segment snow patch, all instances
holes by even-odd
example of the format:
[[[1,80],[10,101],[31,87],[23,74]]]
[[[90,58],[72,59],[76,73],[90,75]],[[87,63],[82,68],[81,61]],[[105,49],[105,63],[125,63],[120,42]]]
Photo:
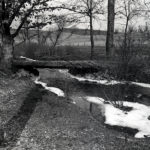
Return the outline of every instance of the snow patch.
[[[61,73],[68,75],[70,78],[76,79],[81,82],[82,82],[86,81],[95,83],[99,84],[108,85],[123,84],[126,82],[122,81],[110,80],[111,81],[104,79],[106,80],[99,80],[93,79],[90,77],[86,78],[86,77],[75,76],[69,73],[68,70],[64,69],[64,70],[61,69],[57,70]]]
[[[20,58],[30,61],[37,61],[33,59],[32,59],[22,56],[20,56]]]
[[[135,134],[135,138],[141,138],[150,137],[150,120],[148,119],[150,115],[150,107],[142,104],[132,102],[128,102],[124,101],[123,104],[123,106],[130,107],[132,107],[132,110],[128,112],[126,112],[120,109],[115,107],[111,104],[106,104],[104,103],[104,99],[97,97],[86,97],[86,100],[93,103],[100,105],[100,108],[102,108],[104,113],[105,119],[106,117],[105,124],[108,124],[112,126],[118,126],[127,127],[139,130],[137,134]]]
[[[143,87],[148,88],[150,88],[150,84],[146,83],[133,82],[132,83],[132,84]]]
[[[42,87],[51,92],[56,94],[57,96],[61,97],[65,97],[65,96],[64,92],[60,89],[55,87],[49,87],[46,85],[48,84],[41,81],[39,81],[39,77],[37,78],[36,78],[34,82],[37,84],[43,85],[42,86]]]
[[[102,98],[96,97],[91,97],[87,96],[86,99],[87,101],[92,103],[100,105],[105,103],[103,102],[106,101]]]
[[[89,79],[91,78],[80,77],[71,75],[72,78],[76,79],[81,82],[86,81],[95,83],[99,84],[108,85],[114,85],[119,84],[123,84],[126,82],[113,80],[110,81],[105,79],[103,80]]]
[[[75,100],[74,102],[73,100],[72,104],[76,104]]]
[[[92,79],[92,77],[87,77],[89,78],[76,76],[70,74],[70,77],[76,79],[81,82],[87,81],[90,82],[97,83],[98,84],[109,85],[124,84],[129,82],[130,84],[139,86],[147,88],[150,88],[150,84],[146,83],[135,82],[125,81],[110,80],[105,79],[103,80]],[[69,73],[66,71],[59,71],[63,73]]]

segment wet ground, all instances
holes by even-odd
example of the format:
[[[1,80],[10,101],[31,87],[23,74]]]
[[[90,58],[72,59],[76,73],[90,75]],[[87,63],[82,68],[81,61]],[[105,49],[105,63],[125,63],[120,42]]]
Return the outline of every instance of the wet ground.
[[[89,82],[87,81],[81,82],[71,77],[67,70],[51,70],[49,70],[43,69],[39,70],[41,78],[41,82],[42,81],[49,84],[47,85],[50,87],[55,87],[59,88],[64,91],[65,95],[66,93],[66,98],[70,99],[74,102],[78,103],[82,103],[83,100],[86,108],[87,103],[85,102],[84,97],[90,96],[95,97],[99,97],[104,99],[107,101],[124,101],[139,102],[145,104],[150,105],[149,96],[150,91],[149,88],[144,88],[127,83],[121,84],[111,84],[113,85],[98,84],[95,82]],[[79,104],[80,107],[83,104]]]
[[[31,89],[30,91],[22,93],[23,97],[17,97],[18,94],[16,94],[16,98],[14,99],[16,106],[9,114],[9,119],[4,123],[4,127],[6,134],[6,140],[1,146],[2,150],[10,149],[15,150],[27,150],[25,149],[34,150],[88,150],[106,150],[139,149],[146,150],[150,149],[149,144],[149,139],[136,139],[131,135],[125,132],[121,129],[108,128],[104,124],[104,118],[101,114],[100,109],[95,104],[93,107],[92,113],[89,112],[90,108],[89,103],[84,100],[84,96],[97,96],[106,98],[106,94],[113,90],[119,89],[121,88],[115,87],[105,86],[87,83],[81,83],[74,79],[70,79],[68,75],[55,70],[46,70],[40,70],[41,81],[48,83],[48,86],[52,86],[57,87],[61,89],[66,93],[66,97],[59,97],[53,93],[46,91],[39,85],[35,86],[29,86],[30,81],[27,82],[25,88]],[[3,105],[7,104],[5,109],[11,101],[6,100],[1,104]],[[17,84],[14,80],[13,84],[11,82],[11,88],[13,88],[14,83],[17,87],[18,81]],[[20,86],[19,89],[21,90],[25,86]],[[7,86],[7,89],[10,85],[10,82]],[[7,117],[8,113],[5,114]],[[22,83],[21,81],[18,83]]]

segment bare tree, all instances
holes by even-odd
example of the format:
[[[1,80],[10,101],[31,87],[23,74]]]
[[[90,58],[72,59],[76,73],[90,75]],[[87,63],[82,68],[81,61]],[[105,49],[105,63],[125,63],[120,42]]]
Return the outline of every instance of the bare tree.
[[[46,34],[44,36],[43,34],[42,43],[46,43],[47,41],[49,42],[48,45],[50,46],[49,51],[49,55],[53,54],[52,55],[55,53],[55,49],[57,45],[58,45],[65,40],[66,40],[72,36],[73,32],[72,32],[66,36],[63,37],[62,35],[64,32],[66,26],[71,23],[77,21],[77,19],[76,18],[64,15],[61,15],[57,16],[57,15],[53,17],[53,22],[54,28],[50,28],[47,32],[46,30]]]
[[[12,66],[13,53],[13,49],[12,45],[13,43],[13,39],[16,37],[23,26],[27,19],[31,17],[34,16],[42,11],[50,10],[48,11],[51,12],[56,9],[61,8],[61,6],[55,7],[51,6],[46,2],[49,2],[49,0],[1,0],[0,3],[0,21],[2,40],[2,55],[1,59],[0,66],[1,69],[6,71],[11,70]],[[14,32],[15,33],[11,33],[11,26],[16,19],[17,19],[19,24]],[[45,25],[50,22],[51,19],[51,15],[49,15],[49,16],[45,22],[41,22],[40,26],[41,25]],[[36,23],[32,23],[29,27],[36,27],[37,25]],[[33,18],[31,18],[30,21],[31,23],[33,19]]]
[[[67,7],[70,8],[67,10],[70,10],[78,14],[80,14],[80,19],[78,19],[83,21],[83,18],[85,18],[85,20],[88,20],[90,28],[90,36],[91,48],[91,52],[90,59],[93,59],[94,51],[94,41],[93,24],[93,20],[97,18],[97,15],[102,15],[104,14],[103,5],[103,1],[105,0],[75,0],[75,1],[72,5],[71,3],[71,8]]]
[[[146,22],[146,24],[147,30],[146,28],[147,32],[150,25],[150,1],[148,0],[144,0],[144,3],[142,11],[142,15],[143,15]]]
[[[27,20],[22,28],[22,30],[20,32],[22,36],[23,40],[23,42],[30,42],[30,39],[29,30],[28,26],[30,22],[28,21]],[[22,43],[22,42],[21,41],[21,43]]]
[[[140,10],[140,6],[141,8],[140,2],[137,0],[138,1],[128,0],[123,0],[123,8],[122,6],[120,11],[117,12],[125,19],[125,23],[124,36],[124,43],[126,45],[124,45],[126,49],[127,41],[127,36],[129,27],[132,20],[139,16],[141,11]]]
[[[135,22],[137,17],[141,14],[141,8],[142,6],[140,0],[135,0],[137,1],[131,0],[118,0],[119,4],[116,8],[116,20],[118,19],[122,22],[123,28],[123,39],[122,41],[120,37],[120,41],[119,54],[120,63],[118,68],[120,68],[119,71],[119,76],[122,78],[127,79],[130,73],[129,73],[131,66],[131,61],[135,58],[138,53],[137,49],[137,47],[135,52],[135,46],[137,46],[137,43],[135,43],[133,38],[135,38],[135,29],[134,22]],[[116,4],[117,2],[117,0],[116,0]],[[135,67],[136,69],[136,66]]]
[[[48,34],[49,39],[50,37],[51,43],[52,43],[51,48],[54,49],[58,43],[61,36],[64,30],[66,23],[66,17],[62,15],[60,16],[58,16],[54,18],[55,22],[54,20],[56,27],[57,28],[53,31],[49,31]]]
[[[135,1],[133,0],[121,0],[120,2],[120,6],[117,8],[116,15],[120,17],[118,18],[121,18],[124,23],[124,33],[123,48],[123,49],[126,54],[127,49],[129,50],[130,48],[129,43],[130,43],[129,41],[131,40],[130,37],[133,30],[133,26],[132,23],[133,19],[135,20],[141,13],[142,9],[142,5],[140,1],[140,0]]]

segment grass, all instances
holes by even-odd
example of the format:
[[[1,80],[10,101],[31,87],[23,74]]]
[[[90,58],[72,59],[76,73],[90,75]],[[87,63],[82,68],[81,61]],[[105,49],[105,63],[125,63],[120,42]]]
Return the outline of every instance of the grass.
[[[108,78],[112,76],[114,78],[121,80],[137,81],[144,82],[150,82],[150,74],[149,70],[150,62],[150,55],[148,49],[150,48],[147,46],[140,47],[134,46],[132,50],[133,52],[132,56],[127,63],[124,64],[121,59],[121,49],[117,48],[116,51],[115,56],[111,59],[112,63],[113,61],[118,62],[116,68],[114,69],[111,64],[108,68],[101,73],[105,73],[107,69],[108,71]],[[90,46],[58,46],[53,49],[49,46],[46,44],[26,43],[23,44],[16,47],[15,48],[15,55],[16,57],[23,56],[39,60],[63,60],[67,61],[71,60],[90,60],[91,53],[90,48]],[[105,47],[101,46],[95,46],[93,59],[96,60],[100,60],[103,65],[105,65],[107,61],[107,59],[105,55]],[[85,70],[81,72],[86,72]],[[142,47],[142,52],[141,50]]]
[[[83,37],[80,36],[82,35],[73,35],[73,36],[67,40],[66,40],[61,44],[63,45],[59,45],[54,48],[53,48],[49,45],[46,43],[41,43],[39,44],[31,42],[29,43],[30,42],[23,43],[19,45],[16,45],[14,51],[15,56],[18,56],[23,55],[30,58],[37,59],[41,59],[60,60],[89,60],[90,58],[91,53],[90,46],[90,42],[88,40],[87,36],[83,35]],[[145,57],[149,57],[150,56],[149,47],[150,49],[149,45],[145,45],[143,44],[137,43],[137,45],[134,45],[132,49],[132,52],[136,54],[138,53],[139,54],[135,56],[137,57],[141,57],[141,56]],[[101,41],[97,40],[95,42],[94,56],[93,59],[100,60],[105,59],[105,44],[96,44],[100,42]],[[120,53],[122,49],[116,45],[115,49],[115,57],[120,55]],[[89,44],[74,44],[74,41],[75,43],[77,39],[80,42],[85,41],[85,43],[88,43],[89,42]],[[102,39],[100,40],[105,41],[102,37],[101,37]],[[69,40],[68,45],[67,42],[68,40]],[[65,43],[66,41],[66,45]]]
[[[55,49],[52,49],[50,45],[51,42],[49,38],[47,38],[46,42],[37,44],[38,43],[37,38],[38,40],[37,36],[35,36],[29,41],[31,42],[25,42],[17,46],[15,46],[15,55],[18,56],[23,55],[34,59],[34,58],[46,60],[75,60],[89,60],[90,58],[90,36],[88,32],[88,34],[83,30],[75,30],[74,31],[68,29],[63,32],[58,41],[57,45]],[[95,46],[94,55],[93,59],[100,60],[105,59],[105,51],[106,35],[106,31],[104,35],[102,32],[98,34],[97,35],[98,31],[95,31],[94,38]],[[142,37],[137,33],[133,33],[131,43],[132,41],[132,45],[136,45],[138,46],[134,46],[134,50],[131,51],[139,51],[137,52],[141,54],[139,55],[145,55],[143,56],[149,55],[149,45],[147,45],[141,43],[147,40],[145,39],[141,39]],[[115,49],[115,53],[117,56],[119,52],[120,54],[120,46],[123,39],[123,33],[115,33],[114,36],[114,45],[116,45]],[[46,32],[41,30],[40,34],[41,42],[46,33]],[[22,37],[21,32],[16,39],[17,44],[20,40],[21,42]],[[34,35],[37,31],[32,29],[29,33],[29,34]],[[53,41],[55,39],[55,35],[54,37]]]
[[[91,53],[90,50],[90,46],[58,46],[54,49],[53,49],[47,45],[41,44],[32,43],[30,44],[24,44],[20,45],[15,48],[15,56],[17,57],[21,55],[34,59],[51,60],[89,60],[90,58]],[[94,52],[94,59],[100,59],[100,60],[105,57],[105,47],[101,46],[96,46]]]

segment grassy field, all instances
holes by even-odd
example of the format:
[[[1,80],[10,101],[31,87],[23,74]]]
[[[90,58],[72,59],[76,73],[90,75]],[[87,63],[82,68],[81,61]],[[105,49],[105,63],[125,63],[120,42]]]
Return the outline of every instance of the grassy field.
[[[47,39],[44,43],[43,41],[43,37],[48,33],[44,32],[40,32],[40,43],[38,43],[38,38],[37,36],[33,36],[30,40],[31,41],[26,41],[22,42],[24,39],[23,34],[19,34],[19,36],[15,39],[15,43],[14,47],[15,51],[15,56],[17,57],[22,55],[23,56],[28,57],[33,59],[52,60],[89,60],[91,55],[90,42],[90,37],[89,33],[85,34],[82,30],[81,34],[80,32],[75,30],[75,31],[71,33],[72,32],[66,31],[68,32],[63,32],[60,37],[55,48],[52,48],[52,43],[49,37]],[[98,60],[105,60],[106,56],[106,50],[105,46],[106,40],[106,33],[102,33],[98,34],[97,35],[95,31],[94,40],[95,46],[93,59]],[[150,54],[149,48],[150,48],[149,44],[144,44],[144,42],[142,38],[142,36],[137,35],[133,35],[133,40],[131,44],[132,50],[133,51],[140,56],[149,56]],[[114,52],[115,56],[122,51],[122,47],[120,47],[123,37],[123,33],[117,33],[115,34],[114,35],[114,46],[115,44]],[[30,36],[36,34],[36,31],[32,32],[30,30]],[[55,40],[56,35],[53,35],[51,39]]]
[[[22,55],[33,59],[51,60],[89,60],[91,55],[91,51],[90,46],[58,46],[54,49],[53,49],[47,45],[39,45],[35,43],[31,43],[33,44],[24,44],[20,45],[15,48],[15,54],[17,57]],[[99,60],[100,58],[100,60],[105,57],[105,47],[101,46],[96,46],[94,50],[94,57],[92,58]]]
[[[59,40],[58,45],[62,45],[66,46],[70,45],[77,46],[90,46],[90,34],[89,30],[79,29],[64,29],[64,30],[61,34],[59,38]],[[106,40],[106,31],[103,31],[95,30],[93,31],[94,35],[95,46],[105,46]],[[54,31],[48,32],[50,31],[39,31],[40,33],[40,39],[43,43],[43,38],[47,37],[47,41],[46,39],[45,44],[51,45],[51,41],[50,37],[54,40],[58,32]],[[132,39],[136,42],[138,43],[142,41],[144,41],[148,42],[145,38],[141,33],[136,33],[136,32],[132,34],[131,35]],[[31,42],[33,42],[37,43],[38,41],[38,34],[37,36],[38,31],[34,30],[30,30],[28,33],[28,37],[32,37],[30,39]],[[117,45],[123,40],[124,33],[121,33],[117,32],[119,33],[114,33],[114,44]],[[17,44],[24,40],[25,39],[25,35],[23,30],[22,30],[19,35],[15,38],[15,40]]]

